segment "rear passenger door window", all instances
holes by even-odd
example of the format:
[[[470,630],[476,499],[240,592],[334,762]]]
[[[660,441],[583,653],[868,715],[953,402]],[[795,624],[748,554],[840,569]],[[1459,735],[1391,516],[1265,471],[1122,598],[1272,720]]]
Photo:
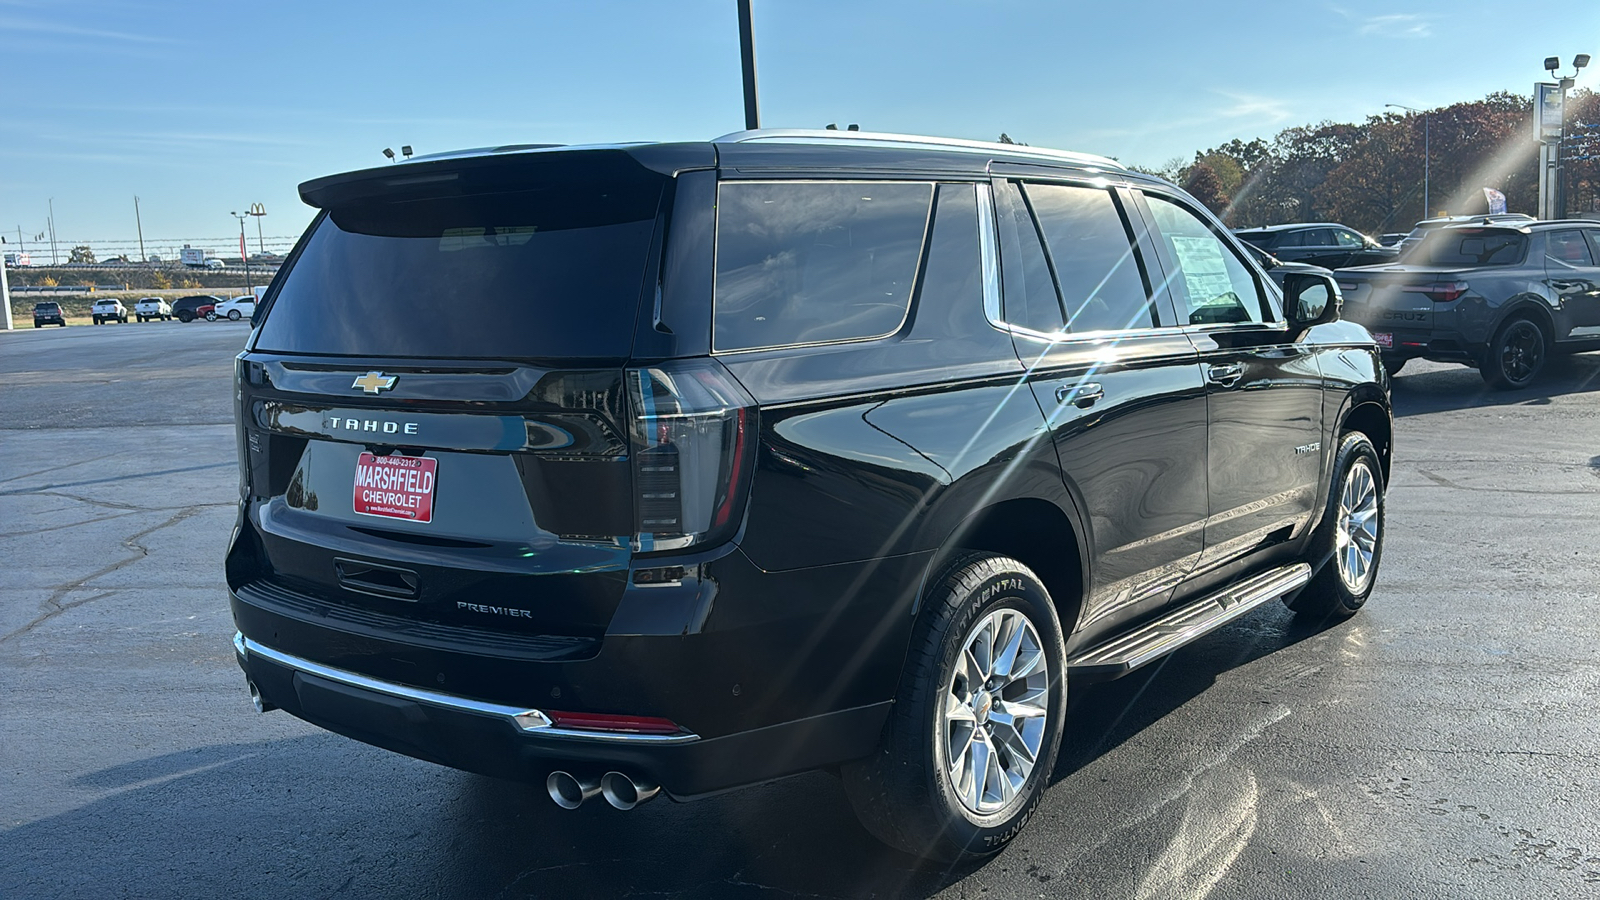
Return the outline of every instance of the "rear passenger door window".
[[[1589,267],[1594,265],[1593,257],[1582,233],[1576,229],[1568,231],[1552,231],[1547,238],[1547,256],[1557,264],[1572,267]]]
[[[1066,331],[1077,333],[1148,328],[1155,325],[1149,289],[1134,250],[1133,237],[1109,189],[1084,186],[1033,183],[1022,186],[1039,224],[1059,288],[1066,316]]]
[[[1190,325],[1210,325],[1269,322],[1265,295],[1259,281],[1238,253],[1195,213],[1173,201],[1155,194],[1146,194],[1159,241],[1164,248],[1173,271],[1167,273],[1181,320]]]
[[[718,187],[713,348],[721,352],[880,338],[897,332],[906,320],[930,217],[933,189],[932,183],[847,181],[733,182],[724,182]]]

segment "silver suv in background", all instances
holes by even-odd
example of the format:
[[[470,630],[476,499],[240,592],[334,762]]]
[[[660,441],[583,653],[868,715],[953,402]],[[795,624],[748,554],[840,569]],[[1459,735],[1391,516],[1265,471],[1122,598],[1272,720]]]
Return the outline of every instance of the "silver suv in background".
[[[1507,221],[1484,223],[1449,225],[1431,231],[1401,264],[1343,269],[1337,273],[1348,319],[1366,324],[1380,344],[1391,373],[1397,372],[1411,357],[1462,363],[1477,367],[1488,384],[1501,389],[1525,388],[1539,376],[1552,354],[1600,349],[1600,223],[1581,221]]]

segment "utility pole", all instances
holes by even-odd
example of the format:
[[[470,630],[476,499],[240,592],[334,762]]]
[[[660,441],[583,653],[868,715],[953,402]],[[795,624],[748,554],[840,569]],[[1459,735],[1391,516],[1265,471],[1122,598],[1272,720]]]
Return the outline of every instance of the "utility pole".
[[[138,231],[139,245],[140,249],[139,258],[139,264],[146,264],[147,258],[142,238],[142,222],[139,210],[139,198],[135,194],[134,199],[136,214],[136,224]]]
[[[760,128],[751,0],[738,0],[738,11],[745,120],[745,129],[752,130]]]
[[[56,233],[53,212],[53,198],[49,198],[49,229],[52,258],[52,266],[59,265],[56,241]]]

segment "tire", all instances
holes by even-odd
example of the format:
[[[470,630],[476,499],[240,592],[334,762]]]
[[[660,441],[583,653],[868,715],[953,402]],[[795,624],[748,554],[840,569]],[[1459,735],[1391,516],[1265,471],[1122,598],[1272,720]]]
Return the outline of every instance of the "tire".
[[[1410,357],[1395,358],[1387,357],[1383,357],[1382,361],[1386,370],[1391,376],[1399,374],[1400,372],[1410,360]]]
[[[840,768],[846,792],[862,824],[881,841],[916,856],[951,861],[996,853],[1017,835],[1038,808],[1056,760],[1066,711],[1067,688],[1062,633],[1050,595],[1036,575],[1016,560],[992,554],[968,552],[951,561],[924,596],[925,607],[914,630],[906,668],[879,747],[873,755]],[[971,691],[976,678],[992,675],[1005,653],[990,653],[988,673],[965,653],[970,644],[992,643],[997,631],[1002,647],[1021,632],[1020,648],[1011,659],[1028,658],[1030,673],[988,693],[992,680]],[[995,764],[982,782],[967,776],[978,759]],[[1014,715],[1019,708],[1040,711],[1034,716]],[[1034,755],[1031,768],[1016,746]],[[1022,725],[1010,730],[1007,718]]]
[[[186,324],[192,321],[195,317],[191,314],[183,313],[179,313],[177,316],[180,323]]]
[[[237,322],[241,320],[241,313],[237,310],[231,310],[227,313],[227,317],[230,321]]]
[[[101,318],[98,316],[92,316],[92,320],[94,325],[101,325]]]
[[[1349,432],[1342,437],[1334,460],[1334,475],[1321,526],[1313,540],[1310,561],[1315,571],[1311,581],[1297,594],[1284,598],[1289,608],[1306,619],[1341,619],[1354,614],[1363,606],[1373,589],[1382,555],[1385,521],[1385,488],[1379,455],[1368,437],[1360,432]]]
[[[1527,387],[1537,379],[1547,365],[1550,354],[1550,340],[1538,323],[1528,318],[1518,316],[1507,321],[1495,336],[1480,370],[1481,375],[1491,387],[1501,390],[1513,390]]]
[[[215,322],[217,319],[215,312],[209,312],[204,316],[208,322]]]

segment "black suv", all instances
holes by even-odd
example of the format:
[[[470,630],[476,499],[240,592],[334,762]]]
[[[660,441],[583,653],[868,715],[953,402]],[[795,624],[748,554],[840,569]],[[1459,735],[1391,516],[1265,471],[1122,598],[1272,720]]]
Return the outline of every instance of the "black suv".
[[[181,298],[171,304],[172,315],[176,317],[183,323],[188,323],[204,317],[213,312],[215,306],[224,302],[221,298],[209,295],[195,295]]]
[[[34,327],[38,328],[48,324],[52,324],[64,327],[66,323],[63,310],[59,303],[55,301],[42,301],[36,303],[33,311]]]
[[[1331,269],[1388,262],[1398,258],[1398,248],[1384,246],[1375,240],[1339,223],[1310,223],[1277,225],[1237,230],[1235,234],[1243,240],[1285,262],[1303,263]]]
[[[836,768],[865,824],[884,841],[945,859],[994,851],[1015,835],[1042,798],[1065,723],[1069,680],[1120,676],[1273,599],[1318,619],[1352,614],[1370,595],[1380,557],[1391,429],[1387,379],[1369,333],[1338,318],[1338,293],[1326,275],[1291,275],[1282,293],[1221,225],[1183,192],[1103,158],[1021,147],[860,133],[755,131],[703,143],[480,150],[324,178],[301,185],[301,197],[322,210],[276,279],[236,369],[242,504],[225,563],[239,657],[254,703],[414,757],[502,777],[541,780],[567,809],[598,796],[624,810],[662,793],[684,800],[816,768]]]

